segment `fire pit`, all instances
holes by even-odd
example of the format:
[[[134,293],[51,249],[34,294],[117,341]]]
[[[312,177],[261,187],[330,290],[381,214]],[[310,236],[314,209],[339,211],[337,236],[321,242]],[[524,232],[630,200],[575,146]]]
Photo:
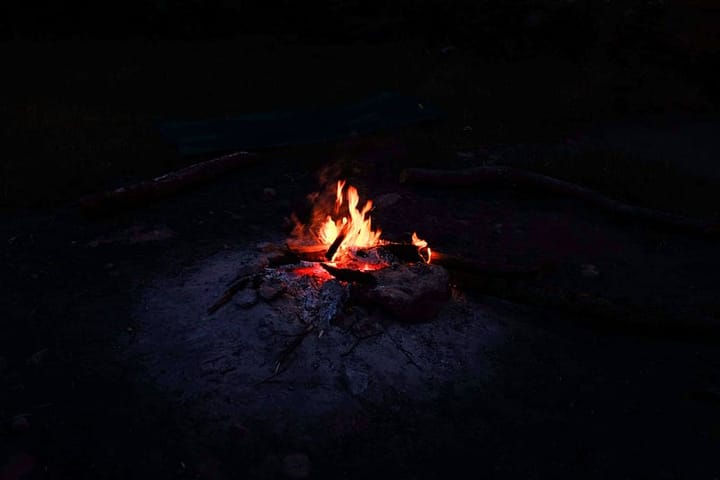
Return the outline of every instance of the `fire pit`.
[[[208,313],[214,313],[242,291],[241,298],[254,298],[253,288],[265,299],[272,299],[290,284],[297,284],[297,277],[307,276],[313,278],[313,283],[305,288],[322,288],[325,282],[335,279],[331,287],[337,293],[329,300],[332,304],[332,318],[320,319],[323,327],[341,314],[346,300],[369,308],[378,307],[405,321],[425,321],[435,316],[450,292],[448,275],[441,266],[431,265],[432,251],[426,242],[413,233],[410,243],[400,243],[381,240],[381,231],[373,228],[369,214],[372,209],[372,202],[368,200],[362,209],[358,209],[359,197],[357,190],[343,181],[338,181],[334,190],[334,205],[330,205],[315,193],[311,197],[316,201],[310,224],[304,224],[295,218],[296,225],[291,239],[284,245],[268,243],[260,246],[265,256],[250,271],[246,268],[216,303],[209,308]],[[308,293],[296,290],[292,293],[297,297],[305,297]]]
[[[447,383],[461,380],[471,383],[484,382],[491,370],[486,354],[505,337],[499,322],[474,301],[451,288],[448,273],[436,260],[449,258],[438,254],[414,233],[407,243],[382,240],[380,231],[371,225],[372,203],[368,200],[360,210],[358,190],[338,181],[329,202],[325,195],[313,196],[315,205],[309,222],[297,222],[291,238],[285,242],[261,242],[236,251],[225,251],[194,266],[179,277],[160,276],[149,283],[135,311],[142,329],[134,334],[124,354],[143,363],[152,382],[176,393],[180,402],[220,421],[242,422],[244,418],[267,419],[277,428],[360,409],[364,404],[433,399]]]

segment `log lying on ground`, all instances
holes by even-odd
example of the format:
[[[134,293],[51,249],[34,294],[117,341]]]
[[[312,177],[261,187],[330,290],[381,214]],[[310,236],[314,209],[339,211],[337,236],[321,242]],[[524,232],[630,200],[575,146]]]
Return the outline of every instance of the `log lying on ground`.
[[[444,267],[450,271],[454,271],[499,277],[510,277],[531,276],[537,274],[546,269],[549,265],[537,263],[526,264],[518,263],[509,263],[506,258],[476,258],[465,256],[446,254],[433,249],[431,264],[436,264]],[[401,262],[416,263],[422,263],[426,260],[419,254],[418,247],[410,243],[389,243],[372,248],[387,252]],[[301,248],[287,244],[290,254],[289,258],[313,262],[325,262],[324,246],[314,249],[309,247]]]
[[[711,316],[680,310],[674,312],[659,306],[641,305],[630,301],[610,298],[588,292],[570,290],[562,287],[546,285],[542,283],[471,274],[462,274],[453,278],[464,289],[515,303],[542,308],[561,315],[560,320],[567,315],[572,316],[566,319],[593,328],[605,331],[621,332],[625,334],[637,334],[676,339],[683,338],[707,341],[715,341],[720,333],[720,321]]]
[[[401,176],[401,183],[417,185],[429,185],[449,187],[462,187],[480,185],[501,185],[562,195],[577,199],[616,215],[646,222],[658,226],[705,235],[720,235],[720,224],[647,208],[630,205],[614,199],[588,188],[566,181],[509,166],[498,166],[496,167],[477,167],[460,170],[441,170],[414,168],[405,170]]]
[[[176,171],[168,173],[150,180],[83,198],[80,202],[80,209],[87,215],[96,217],[111,214],[121,210],[138,206],[170,196],[188,188],[204,183],[240,167],[254,163],[257,159],[257,155],[246,152],[237,152],[191,165]]]
[[[478,275],[483,275],[497,277],[517,277],[532,276],[537,274],[547,267],[547,265],[539,264],[514,264],[508,263],[506,259],[502,258],[488,259],[478,259],[445,254],[433,250],[431,263],[445,267],[447,270]]]

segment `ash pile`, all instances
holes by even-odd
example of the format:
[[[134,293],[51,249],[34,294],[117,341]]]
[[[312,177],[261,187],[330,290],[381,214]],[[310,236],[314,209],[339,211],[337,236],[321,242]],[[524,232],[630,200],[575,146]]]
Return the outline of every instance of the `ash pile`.
[[[407,261],[391,247],[362,250],[340,268],[321,262],[303,260],[283,246],[265,244],[235,252],[224,251],[200,262],[179,276],[159,276],[144,286],[142,298],[134,309],[140,329],[124,341],[123,359],[141,363],[149,381],[174,394],[181,406],[191,408],[208,420],[234,423],[249,418],[267,421],[275,430],[311,422],[315,425],[371,404],[382,405],[431,400],[451,383],[483,384],[491,373],[490,352],[505,339],[505,329],[495,315],[450,286],[445,268],[422,261]]]

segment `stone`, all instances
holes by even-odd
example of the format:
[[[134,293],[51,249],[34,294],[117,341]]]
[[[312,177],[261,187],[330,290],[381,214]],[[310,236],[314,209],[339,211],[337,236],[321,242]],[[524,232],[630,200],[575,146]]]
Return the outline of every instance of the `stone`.
[[[236,294],[233,298],[233,303],[238,307],[246,309],[251,307],[257,303],[258,299],[258,294],[256,290],[252,289],[244,289]]]
[[[450,293],[448,272],[442,267],[430,264],[419,263],[396,265],[373,273],[377,281],[377,285],[371,288],[358,288],[354,291],[354,295],[359,301],[368,303],[379,307],[391,313],[401,320],[408,322],[421,322],[433,319],[448,298]]]
[[[285,476],[292,479],[301,479],[310,477],[311,463],[309,458],[306,454],[300,453],[292,453],[294,454],[289,454],[283,457],[281,464],[281,473]]]

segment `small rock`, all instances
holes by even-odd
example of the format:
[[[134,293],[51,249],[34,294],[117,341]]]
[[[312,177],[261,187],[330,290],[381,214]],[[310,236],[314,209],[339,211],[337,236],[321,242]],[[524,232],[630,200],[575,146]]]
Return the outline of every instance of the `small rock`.
[[[597,266],[590,264],[583,264],[585,265],[581,265],[581,272],[583,277],[590,278],[594,278],[598,277],[600,273],[597,267]]]
[[[259,289],[259,293],[260,297],[267,301],[271,301],[279,297],[279,296],[286,291],[286,287],[281,281],[272,279],[265,282],[261,285]]]
[[[16,433],[21,433],[26,431],[30,429],[30,424],[28,420],[26,415],[18,415],[10,419],[9,424],[11,430]]]
[[[369,377],[367,372],[350,367],[345,367],[345,380],[348,388],[352,395],[360,395],[368,389]]]
[[[253,289],[244,289],[236,294],[233,299],[233,303],[238,307],[246,309],[251,307],[256,304],[258,300],[258,296],[257,292]]]
[[[267,187],[263,189],[263,198],[266,200],[270,200],[274,199],[277,195],[277,193],[275,189],[270,187]]]
[[[299,479],[306,478],[310,475],[311,463],[309,458],[307,455],[300,453],[293,453],[285,456],[282,460],[281,471],[283,475],[293,479]]]

